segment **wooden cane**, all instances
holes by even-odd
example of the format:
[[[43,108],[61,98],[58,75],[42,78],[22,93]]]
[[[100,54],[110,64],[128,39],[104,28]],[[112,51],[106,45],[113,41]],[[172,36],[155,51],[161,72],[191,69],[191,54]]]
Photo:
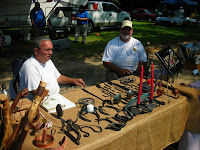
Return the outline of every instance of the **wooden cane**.
[[[10,137],[12,135],[13,129],[12,130],[11,115],[10,110],[8,97],[6,95],[2,94],[0,96],[0,100],[3,104],[4,116],[3,120],[4,126],[4,135],[2,140],[0,149],[4,149],[3,148]]]
[[[26,97],[27,96],[29,92],[27,88],[23,89],[22,89],[17,95],[11,106],[11,112],[12,114],[17,104],[22,97]]]
[[[29,124],[32,123],[32,122],[36,115],[38,111],[37,112],[38,108],[39,107],[43,97],[43,94],[45,90],[46,83],[42,81],[41,81],[39,86],[37,90],[37,92],[34,98],[31,106],[29,110],[27,115],[24,120],[26,120],[25,124],[20,134],[16,139],[12,146],[12,149],[19,150],[20,150],[22,146],[26,136],[29,130]]]

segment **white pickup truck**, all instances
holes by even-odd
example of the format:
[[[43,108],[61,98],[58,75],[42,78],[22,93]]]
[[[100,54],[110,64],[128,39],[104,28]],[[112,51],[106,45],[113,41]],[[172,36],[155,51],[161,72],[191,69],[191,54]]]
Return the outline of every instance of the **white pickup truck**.
[[[88,33],[93,32],[94,28],[101,27],[107,27],[120,26],[122,21],[126,19],[130,20],[130,14],[124,11],[122,11],[114,4],[110,2],[94,1],[88,1],[88,2],[85,7],[86,7],[86,11],[88,12],[89,16],[88,29]],[[59,7],[63,10],[65,17],[69,17],[68,18],[70,28],[74,28],[77,22],[76,21],[74,18],[76,13],[78,10],[78,8],[76,7]]]

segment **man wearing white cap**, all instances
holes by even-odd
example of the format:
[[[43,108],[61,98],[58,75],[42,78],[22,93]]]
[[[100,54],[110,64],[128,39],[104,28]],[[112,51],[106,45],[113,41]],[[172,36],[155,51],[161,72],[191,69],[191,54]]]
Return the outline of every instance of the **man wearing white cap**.
[[[120,77],[132,74],[134,72],[139,73],[140,67],[141,65],[145,65],[147,60],[147,56],[143,46],[141,42],[138,40],[132,37],[133,31],[132,22],[128,20],[124,20],[122,23],[120,30],[120,36],[117,37],[110,41],[105,48],[104,53],[102,59],[104,67],[110,71],[116,73],[118,77]]]

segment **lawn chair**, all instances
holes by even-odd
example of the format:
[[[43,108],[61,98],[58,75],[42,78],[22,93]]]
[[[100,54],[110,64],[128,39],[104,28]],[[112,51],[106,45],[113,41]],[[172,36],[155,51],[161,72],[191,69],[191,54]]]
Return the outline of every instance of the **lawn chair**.
[[[26,60],[16,60],[12,61],[12,66],[13,78],[10,82],[9,87],[10,96],[11,100],[14,100],[16,96],[19,91],[19,83],[20,81],[19,76],[19,72],[22,65],[25,61]]]

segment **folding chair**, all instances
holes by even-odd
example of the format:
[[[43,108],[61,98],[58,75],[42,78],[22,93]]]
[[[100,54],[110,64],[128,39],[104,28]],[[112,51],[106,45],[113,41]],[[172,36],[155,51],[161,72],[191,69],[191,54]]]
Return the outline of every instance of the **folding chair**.
[[[9,88],[11,100],[14,100],[16,96],[19,91],[19,83],[20,81],[19,76],[19,72],[22,65],[25,61],[26,60],[14,60],[12,61],[12,65],[13,79],[10,81]]]

